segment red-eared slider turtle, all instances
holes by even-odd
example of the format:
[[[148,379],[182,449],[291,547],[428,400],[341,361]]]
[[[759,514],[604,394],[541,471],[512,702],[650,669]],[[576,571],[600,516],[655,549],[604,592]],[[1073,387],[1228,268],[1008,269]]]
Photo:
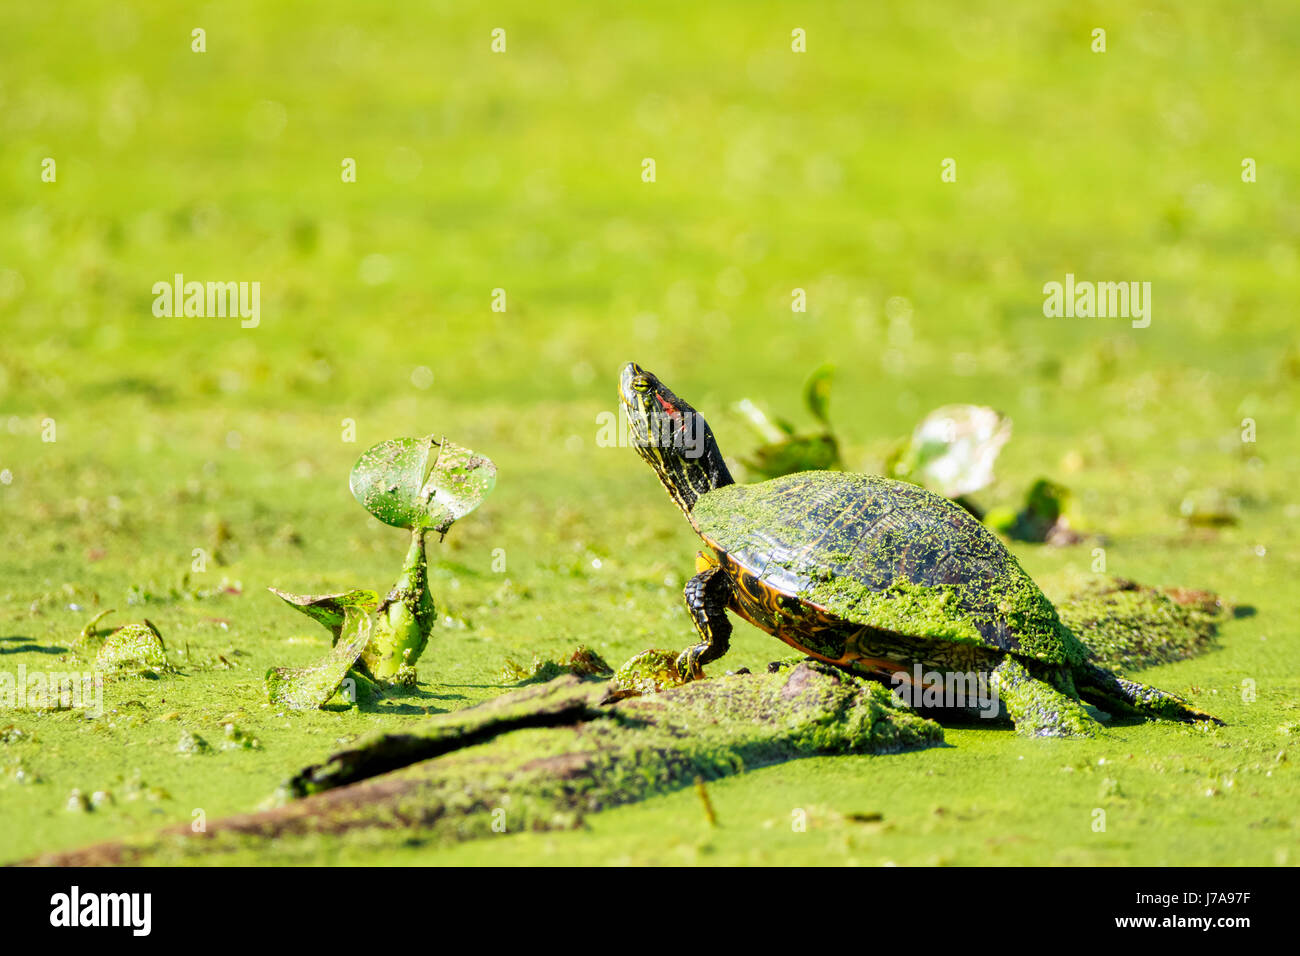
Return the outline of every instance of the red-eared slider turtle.
[[[631,363],[621,373],[619,391],[630,421],[633,443],[707,546],[685,588],[685,600],[701,640],[676,658],[681,680],[700,678],[703,666],[726,653],[731,631],[728,610],[809,656],[883,680],[933,686],[934,674],[946,688],[973,688],[976,678],[994,690],[995,710],[1011,718],[1020,732],[1046,736],[1088,735],[1099,726],[1079,701],[1081,697],[1112,710],[1185,721],[1216,720],[1171,694],[1118,676],[1090,662],[1090,652],[1060,620],[1055,609],[998,538],[965,509],[918,486],[870,475],[823,471],[803,472],[748,485],[735,484],[706,420],[650,373]]]

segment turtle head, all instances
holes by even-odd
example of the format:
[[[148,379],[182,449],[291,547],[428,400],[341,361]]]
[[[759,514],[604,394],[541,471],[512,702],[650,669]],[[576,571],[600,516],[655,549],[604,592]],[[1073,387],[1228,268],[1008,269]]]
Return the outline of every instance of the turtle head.
[[[622,369],[619,385],[620,398],[629,422],[630,439],[637,452],[654,470],[671,497],[689,518],[698,497],[707,492],[734,482],[707,422],[692,406],[680,399],[654,375],[632,362]]]

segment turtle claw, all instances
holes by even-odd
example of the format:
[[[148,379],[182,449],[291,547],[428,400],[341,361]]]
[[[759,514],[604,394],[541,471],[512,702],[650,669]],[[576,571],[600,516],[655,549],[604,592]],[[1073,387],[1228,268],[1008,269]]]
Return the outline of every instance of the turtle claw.
[[[703,679],[705,675],[698,659],[699,653],[696,648],[691,648],[679,654],[674,664],[681,684]]]

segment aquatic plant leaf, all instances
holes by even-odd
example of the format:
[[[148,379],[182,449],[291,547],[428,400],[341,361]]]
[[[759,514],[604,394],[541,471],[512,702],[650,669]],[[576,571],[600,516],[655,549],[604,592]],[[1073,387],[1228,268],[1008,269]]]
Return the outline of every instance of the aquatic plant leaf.
[[[1084,537],[1078,530],[1083,524],[1076,508],[1073,494],[1067,487],[1040,477],[1027,492],[1023,508],[1018,513],[1007,508],[993,509],[983,520],[987,526],[1011,539],[1063,546],[1079,543]]]
[[[940,407],[931,412],[915,429],[908,443],[887,469],[893,477],[914,482],[949,498],[957,498],[982,489],[993,481],[993,464],[1011,435],[1011,421],[993,409],[982,406],[958,404]]]
[[[371,638],[372,616],[364,609],[354,606],[347,606],[339,638],[331,652],[317,664],[302,668],[274,667],[267,671],[265,681],[268,699],[272,703],[295,710],[318,709],[334,695]]]
[[[1073,498],[1072,492],[1064,486],[1046,479],[1039,479],[1031,486],[1026,499],[1026,512],[1038,521],[1053,524],[1064,514],[1070,510]]]
[[[356,500],[380,521],[395,527],[414,528],[422,521],[425,513],[421,493],[431,468],[430,460],[438,446],[432,435],[419,439],[405,438],[388,440],[374,445],[360,456],[351,471],[349,487]]]
[[[829,399],[834,367],[828,364],[820,367],[811,374],[804,387],[804,401],[811,414],[825,430],[816,434],[799,434],[793,424],[782,418],[769,416],[751,400],[745,398],[735,407],[764,442],[748,456],[740,459],[757,479],[770,479],[802,471],[838,469],[842,467],[837,440],[829,428]]]
[[[839,469],[841,463],[837,443],[834,437],[829,434],[802,436],[793,436],[781,442],[762,445],[755,449],[750,456],[742,459],[746,467],[762,478],[773,478],[804,471]]]
[[[274,587],[267,589],[293,607],[329,629],[337,642],[344,623],[346,609],[351,606],[372,612],[379,605],[379,598],[376,592],[366,589],[356,589],[329,595],[297,595],[282,591]]]
[[[496,467],[492,460],[443,439],[436,461],[429,474],[421,493],[424,503],[425,517],[424,526],[444,535],[453,523],[476,509],[495,487]]]
[[[736,409],[754,430],[759,437],[766,442],[773,443],[782,441],[789,435],[793,433],[793,428],[789,423],[779,420],[774,421],[758,406],[747,397],[736,404]]]
[[[444,535],[454,522],[479,506],[495,485],[496,469],[491,460],[444,439],[440,441],[431,435],[416,439],[394,439],[379,443],[362,454],[352,470],[349,485],[354,497],[373,515],[385,524],[409,529],[426,528]]]
[[[207,755],[213,753],[213,747],[205,738],[191,731],[187,730],[182,732],[176,748],[176,753],[185,756]]]
[[[834,366],[827,363],[814,371],[805,384],[805,402],[810,412],[816,419],[829,428],[829,403],[831,387],[833,382]]]

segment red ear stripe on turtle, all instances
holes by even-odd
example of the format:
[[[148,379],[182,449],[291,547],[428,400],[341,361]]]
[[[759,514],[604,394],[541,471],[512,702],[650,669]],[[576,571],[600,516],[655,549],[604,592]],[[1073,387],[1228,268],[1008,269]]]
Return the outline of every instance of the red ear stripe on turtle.
[[[656,393],[655,397],[665,412],[671,416],[677,417],[680,414],[677,408],[660,395]]]

